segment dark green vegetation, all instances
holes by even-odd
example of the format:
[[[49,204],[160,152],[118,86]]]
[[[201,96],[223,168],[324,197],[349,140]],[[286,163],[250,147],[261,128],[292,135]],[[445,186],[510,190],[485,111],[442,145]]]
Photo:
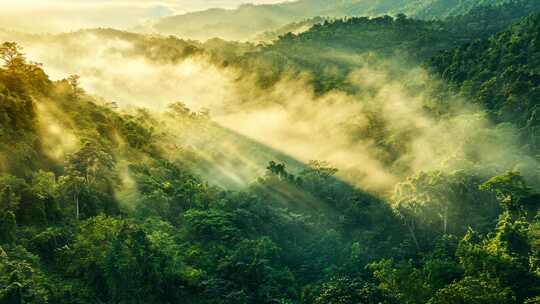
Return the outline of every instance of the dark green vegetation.
[[[488,109],[496,121],[512,121],[518,123],[522,127],[528,127],[533,134],[539,123],[537,115],[537,103],[540,97],[540,43],[538,35],[540,31],[540,15],[533,15],[513,26],[508,30],[489,39],[468,44],[455,50],[447,51],[429,61],[429,66],[437,73],[450,82],[453,89],[459,90],[461,94]]]
[[[484,39],[503,30],[533,12],[540,11],[540,4],[536,1],[520,1],[496,6],[480,7],[465,14],[452,17],[442,20],[427,21],[411,19],[402,14],[396,17],[384,16],[375,18],[359,17],[325,21],[314,25],[310,30],[296,35],[291,33],[282,36],[272,44],[259,51],[246,54],[241,60],[246,66],[259,68],[258,74],[262,84],[272,83],[282,77],[284,73],[297,75],[308,70],[315,76],[313,83],[317,91],[322,92],[346,86],[347,78],[352,70],[369,65],[381,65],[390,60],[396,61],[406,69],[414,67],[443,50],[448,50],[478,39]]]
[[[355,0],[328,1],[324,0],[300,0],[280,4],[258,5],[245,4],[234,10],[213,9],[164,18],[157,21],[149,28],[142,26],[139,30],[148,30],[195,39],[206,39],[214,37],[236,40],[244,40],[254,38],[259,34],[268,31],[275,31],[282,27],[299,20],[313,18],[319,16],[338,17],[396,15],[401,13],[423,19],[430,19],[461,15],[473,10],[477,7],[494,6],[499,6],[511,3],[533,3],[537,1],[525,0],[407,0],[375,0],[369,1]]]
[[[84,92],[77,76],[52,82],[39,64],[28,61],[16,43],[3,43],[0,52],[0,303],[313,303],[317,304],[402,303],[456,304],[467,303],[536,303],[540,302],[540,198],[536,163],[527,177],[513,170],[499,173],[490,166],[465,170],[417,172],[399,183],[392,194],[370,193],[341,181],[332,165],[319,160],[302,165],[270,161],[261,176],[242,189],[234,191],[211,185],[199,174],[207,159],[188,148],[175,146],[172,138],[191,132],[203,138],[217,128],[206,111],[193,112],[180,103],[172,104],[161,117],[141,108],[126,113],[113,105]],[[536,130],[540,59],[540,15],[531,15],[499,34],[500,25],[481,29],[464,25],[471,17],[455,17],[446,22],[420,21],[404,17],[358,18],[326,23],[300,35],[286,35],[273,45],[257,47],[215,40],[203,44],[174,38],[146,37],[108,30],[94,32],[131,41],[136,46],[123,56],[143,57],[155,62],[174,62],[200,55],[211,56],[217,65],[254,70],[262,87],[270,87],[285,74],[311,73],[316,92],[356,90],[346,83],[349,71],[370,64],[401,65],[392,69],[396,80],[403,69],[423,65],[443,81],[425,89],[432,102],[425,105],[426,112],[437,119],[451,114],[454,93],[485,109],[497,127],[514,126],[522,138],[516,139],[536,159],[538,154]],[[405,138],[393,138],[378,119],[372,119],[368,135],[399,158]],[[79,33],[51,38],[49,43],[71,44]],[[467,151],[472,160],[484,151]],[[490,13],[474,13],[501,22]],[[334,60],[342,53],[348,60]],[[453,29],[448,24],[462,24]]]

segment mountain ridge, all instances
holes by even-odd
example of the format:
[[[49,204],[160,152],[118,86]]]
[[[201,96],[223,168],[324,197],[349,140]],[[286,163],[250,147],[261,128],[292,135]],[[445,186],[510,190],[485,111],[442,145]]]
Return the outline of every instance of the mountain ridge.
[[[155,22],[148,28],[139,30],[144,30],[177,35],[181,37],[203,40],[216,36],[229,40],[248,40],[266,31],[274,30],[293,22],[316,17],[326,17],[337,18],[351,16],[377,16],[387,14],[395,15],[403,13],[413,17],[417,16],[425,19],[442,18],[452,15],[463,14],[478,6],[497,5],[512,2],[512,0],[485,0],[481,1],[461,0],[455,0],[451,3],[438,0],[415,0],[414,2],[398,0],[382,0],[373,2],[354,0],[346,0],[329,2],[322,0],[301,0],[292,2],[286,2],[278,4],[266,4],[256,5],[250,4],[242,5],[236,9],[212,9],[163,18]]]

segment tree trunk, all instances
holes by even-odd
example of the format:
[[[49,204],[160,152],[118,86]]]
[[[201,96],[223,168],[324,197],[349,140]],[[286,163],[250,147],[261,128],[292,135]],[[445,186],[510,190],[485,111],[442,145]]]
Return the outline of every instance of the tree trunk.
[[[412,225],[406,224],[407,227],[415,244],[417,251],[420,251],[420,248],[419,243],[414,232]]]
[[[74,199],[76,207],[76,219],[79,220],[79,200],[77,192],[75,195],[74,193]]]
[[[446,207],[444,208],[443,217],[443,233],[446,234],[447,234],[448,218],[448,207]]]

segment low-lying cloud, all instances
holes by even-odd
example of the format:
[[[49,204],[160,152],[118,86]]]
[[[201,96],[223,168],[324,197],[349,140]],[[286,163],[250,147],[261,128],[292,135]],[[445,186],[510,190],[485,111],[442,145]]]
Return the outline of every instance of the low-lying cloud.
[[[169,125],[164,130],[171,133],[170,140],[181,146],[188,146],[215,166],[212,170],[219,171],[237,182],[248,182],[263,171],[267,161],[284,155],[304,163],[313,160],[326,161],[340,169],[340,177],[350,183],[372,191],[382,193],[390,191],[397,182],[418,171],[470,169],[489,175],[505,170],[537,167],[536,161],[521,151],[516,129],[511,125],[494,126],[480,109],[472,107],[458,98],[447,101],[453,108],[450,115],[436,117],[426,112],[425,105],[430,102],[429,89],[435,81],[422,68],[406,71],[398,77],[385,71],[384,66],[367,66],[350,74],[349,84],[359,89],[357,94],[347,93],[337,90],[318,96],[309,83],[309,76],[292,78],[284,76],[277,84],[267,89],[258,88],[243,69],[225,68],[213,64],[203,56],[190,57],[177,63],[157,63],[140,56],[127,56],[125,50],[133,47],[129,42],[118,39],[107,40],[88,34],[78,40],[78,55],[69,52],[64,45],[28,43],[26,49],[31,59],[44,63],[45,69],[55,77],[61,78],[74,73],[81,75],[81,83],[88,92],[102,96],[123,106],[140,106],[160,113],[172,102],[181,101],[194,110],[209,109],[213,121],[224,130],[228,130],[235,136],[217,136],[210,130],[180,134],[179,126]],[[266,154],[259,154],[255,146],[267,147]],[[411,84],[422,89],[410,90]]]

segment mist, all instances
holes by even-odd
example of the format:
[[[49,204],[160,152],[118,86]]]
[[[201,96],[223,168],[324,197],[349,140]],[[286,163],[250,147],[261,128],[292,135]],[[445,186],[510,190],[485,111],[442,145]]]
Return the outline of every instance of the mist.
[[[15,1],[5,0],[1,2],[2,8],[0,15],[0,28],[39,33],[55,33],[72,31],[85,28],[110,27],[121,29],[130,29],[159,18],[217,7],[231,9],[243,3],[264,4],[282,2],[277,0],[252,0],[248,1],[236,0],[114,0],[59,0],[21,0]],[[30,21],[28,16],[33,16]]]
[[[356,94],[335,90],[318,96],[310,83],[310,75],[285,76],[272,87],[264,89],[256,85],[255,76],[239,68],[219,66],[203,55],[194,55],[174,63],[152,61],[142,56],[129,55],[134,45],[123,39],[104,39],[90,33],[82,33],[75,46],[29,39],[23,44],[30,60],[43,63],[46,71],[55,79],[61,79],[73,74],[81,75],[81,85],[88,93],[100,96],[119,105],[125,111],[138,107],[149,109],[169,135],[167,142],[193,151],[206,161],[207,167],[199,173],[212,182],[225,186],[231,184],[246,185],[265,171],[268,161],[279,160],[294,166],[314,160],[325,161],[339,169],[338,176],[352,185],[378,193],[389,193],[397,183],[420,171],[441,170],[475,170],[487,176],[508,170],[519,169],[525,174],[537,165],[535,159],[522,152],[516,129],[511,125],[493,126],[481,108],[476,108],[457,97],[449,101],[452,114],[436,118],[426,112],[425,107],[430,101],[429,89],[439,83],[421,68],[403,71],[396,77],[395,66],[400,63],[390,61],[376,66],[367,64],[349,75],[347,84],[358,89]],[[181,102],[194,111],[209,111],[212,123],[198,131],[186,131],[185,126],[161,115],[172,102]],[[75,147],[71,136],[56,139],[59,126],[50,124],[46,138],[50,138],[51,156],[56,158]],[[50,121],[51,110],[40,110],[43,120]],[[386,142],[377,142],[382,137]]]

